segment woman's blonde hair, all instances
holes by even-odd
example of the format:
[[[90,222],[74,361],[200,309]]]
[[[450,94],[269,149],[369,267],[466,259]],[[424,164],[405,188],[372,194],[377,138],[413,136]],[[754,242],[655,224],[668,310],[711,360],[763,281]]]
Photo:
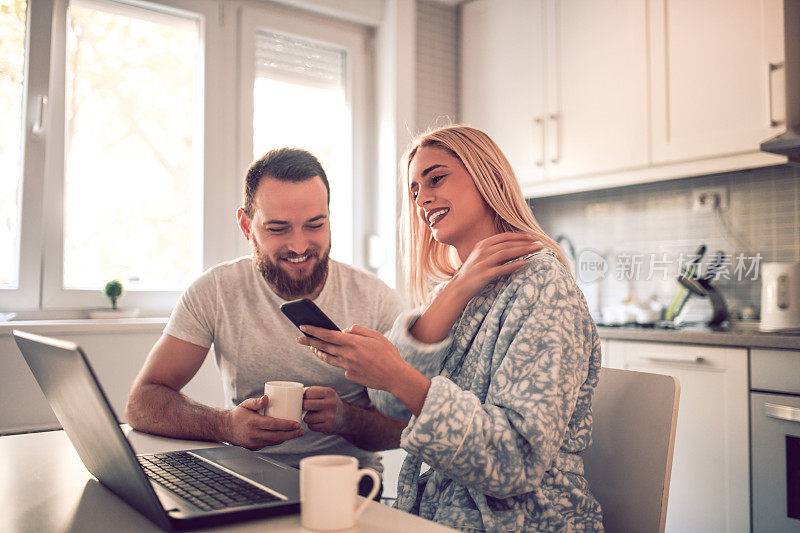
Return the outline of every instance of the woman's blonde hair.
[[[404,218],[407,229],[404,233],[407,258],[407,277],[410,289],[416,301],[421,302],[435,283],[450,278],[461,264],[453,248],[434,239],[429,226],[423,223],[416,213],[416,204],[409,187],[409,167],[418,150],[423,147],[434,147],[444,149],[460,160],[471,177],[483,199],[494,212],[496,229],[500,232],[518,232],[533,235],[556,254],[560,262],[567,266],[567,261],[561,249],[540,227],[523,196],[514,172],[503,153],[487,134],[472,127],[456,124],[428,131],[414,140],[405,154],[402,165],[402,178],[405,189]]]

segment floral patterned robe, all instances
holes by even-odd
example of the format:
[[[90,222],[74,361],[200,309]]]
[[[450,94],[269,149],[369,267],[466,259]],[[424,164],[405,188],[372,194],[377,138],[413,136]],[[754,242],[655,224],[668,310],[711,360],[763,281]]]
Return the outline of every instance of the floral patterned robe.
[[[373,403],[387,415],[410,420],[401,437],[401,447],[409,453],[399,474],[397,507],[451,527],[467,531],[603,531],[601,510],[583,475],[583,463],[579,453],[591,443],[591,401],[600,366],[599,339],[584,298],[571,275],[548,250],[525,257],[527,265],[515,273],[495,279],[470,301],[444,341],[433,345],[418,342],[407,332],[422,310],[401,314],[389,336],[407,361],[433,380],[419,417],[414,417],[397,399],[385,392],[369,390]],[[422,463],[430,465],[430,472],[420,477]]]

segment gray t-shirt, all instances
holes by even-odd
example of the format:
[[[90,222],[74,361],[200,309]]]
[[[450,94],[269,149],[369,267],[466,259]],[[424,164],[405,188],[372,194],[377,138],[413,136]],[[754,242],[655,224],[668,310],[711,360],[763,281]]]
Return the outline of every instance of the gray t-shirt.
[[[249,255],[211,268],[203,274],[184,292],[172,313],[164,333],[203,347],[213,346],[217,364],[221,372],[227,408],[231,409],[246,399],[262,396],[265,382],[276,380],[300,382],[307,386],[326,386],[334,389],[343,401],[359,406],[369,406],[369,398],[365,388],[346,379],[343,370],[320,361],[304,346],[297,344],[294,339],[302,334],[278,309],[285,301],[270,288]],[[315,302],[341,329],[356,324],[387,333],[403,308],[399,295],[375,276],[357,268],[330,260],[327,280]],[[295,466],[306,455],[329,454],[346,454],[358,458],[361,465],[382,471],[378,454],[361,450],[340,436],[311,431],[303,424],[306,435],[261,450]]]

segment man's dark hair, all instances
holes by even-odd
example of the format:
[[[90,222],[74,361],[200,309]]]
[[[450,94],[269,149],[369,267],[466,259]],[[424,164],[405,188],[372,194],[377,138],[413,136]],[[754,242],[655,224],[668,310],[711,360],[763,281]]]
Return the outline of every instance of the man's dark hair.
[[[327,202],[330,203],[330,186],[324,170],[316,157],[306,150],[291,148],[280,148],[268,152],[258,160],[253,163],[246,174],[244,189],[244,211],[247,217],[252,219],[254,212],[253,204],[255,193],[262,179],[268,177],[281,181],[298,183],[319,176],[324,183],[327,193]]]

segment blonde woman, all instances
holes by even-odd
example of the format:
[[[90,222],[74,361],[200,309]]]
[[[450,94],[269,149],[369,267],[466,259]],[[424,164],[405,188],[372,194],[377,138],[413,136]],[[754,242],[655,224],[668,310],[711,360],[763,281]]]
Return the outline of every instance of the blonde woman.
[[[348,379],[368,387],[374,404],[384,415],[409,420],[398,441],[408,453],[399,477],[396,507],[455,528],[473,531],[602,531],[601,511],[586,482],[579,453],[589,445],[591,437],[591,400],[600,365],[599,338],[583,297],[566,267],[560,248],[541,230],[524,200],[511,167],[499,148],[485,133],[466,126],[454,125],[429,132],[415,141],[407,153],[402,180],[407,191],[409,280],[418,298],[431,290],[428,304],[399,318],[388,338],[357,324],[338,333],[305,326],[302,330],[318,338],[302,337],[297,341],[310,347],[321,360],[345,370]],[[420,475],[423,462],[431,469]]]

